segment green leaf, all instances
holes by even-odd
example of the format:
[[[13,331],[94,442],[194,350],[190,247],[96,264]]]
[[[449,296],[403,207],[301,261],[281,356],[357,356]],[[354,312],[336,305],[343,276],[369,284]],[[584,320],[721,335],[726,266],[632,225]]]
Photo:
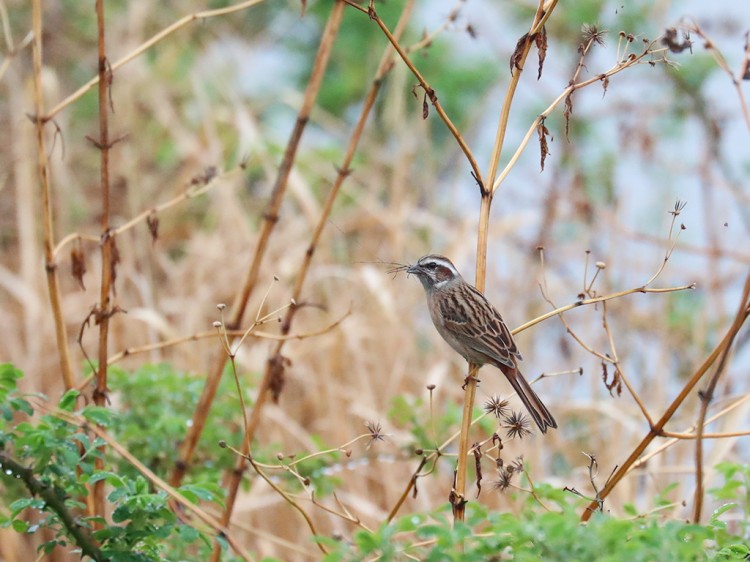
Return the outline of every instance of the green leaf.
[[[212,492],[201,487],[196,485],[184,485],[179,489],[182,494],[186,495],[191,501],[195,503],[197,499],[205,501],[214,501],[215,496]]]
[[[33,408],[30,403],[26,400],[19,397],[9,399],[10,406],[13,410],[18,411],[25,413],[30,416],[32,416],[34,412]]]
[[[88,420],[102,426],[107,427],[111,425],[112,421],[113,413],[109,410],[103,407],[97,406],[88,406],[82,412],[83,416]]]
[[[28,508],[43,509],[46,503],[43,500],[34,498],[22,498],[11,503],[9,507],[11,511],[12,517],[16,517],[19,513]]]
[[[23,373],[18,369],[14,367],[11,363],[0,364],[0,384],[7,387],[11,386],[15,389],[15,382],[23,377]]]
[[[19,519],[14,519],[11,524],[13,530],[19,533],[26,533],[29,528],[29,523],[23,520]]]
[[[77,399],[81,392],[75,389],[70,389],[64,393],[58,403],[59,408],[63,410],[72,412],[75,408],[76,403]]]

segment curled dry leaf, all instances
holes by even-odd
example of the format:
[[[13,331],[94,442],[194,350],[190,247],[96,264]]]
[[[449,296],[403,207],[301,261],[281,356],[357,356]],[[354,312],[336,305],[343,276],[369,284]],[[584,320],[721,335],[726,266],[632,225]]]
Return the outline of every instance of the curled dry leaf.
[[[159,218],[154,212],[147,217],[147,224],[152,240],[152,245],[157,241],[159,233]]]
[[[85,291],[85,285],[83,279],[84,274],[86,273],[85,254],[83,248],[79,243],[77,247],[74,247],[71,251],[71,272],[73,277],[77,280],[81,290]]]
[[[546,26],[543,26],[540,32],[536,34],[534,38],[538,53],[538,79],[540,79],[542,74],[544,62],[545,61],[548,44],[547,34],[546,30]]]
[[[292,360],[278,353],[269,359],[270,369],[269,389],[271,393],[273,402],[277,403],[285,385],[285,371],[287,367],[291,365],[291,361]]]
[[[116,238],[113,234],[111,237],[111,257],[110,261],[111,283],[111,288],[112,294],[116,296],[116,287],[117,271],[117,267],[121,260],[119,250],[116,243]]]
[[[571,90],[566,97],[564,103],[564,112],[563,114],[566,122],[565,133],[567,139],[569,135],[570,117],[572,116],[573,108],[572,95],[574,90]],[[570,85],[573,86],[572,82]]]
[[[477,499],[481,492],[481,483],[482,477],[481,458],[482,456],[480,443],[473,443],[472,448],[475,460],[475,467],[477,482],[476,480],[477,490]]]
[[[517,42],[516,46],[513,53],[510,58],[510,69],[512,75],[514,70],[515,69],[521,70],[520,64],[523,58],[524,48],[528,39],[528,34],[524,34]]]
[[[541,120],[537,128],[540,146],[540,154],[541,152],[540,163],[541,169],[543,172],[546,158],[549,154],[547,138],[550,134],[549,131],[544,124],[544,120]]]

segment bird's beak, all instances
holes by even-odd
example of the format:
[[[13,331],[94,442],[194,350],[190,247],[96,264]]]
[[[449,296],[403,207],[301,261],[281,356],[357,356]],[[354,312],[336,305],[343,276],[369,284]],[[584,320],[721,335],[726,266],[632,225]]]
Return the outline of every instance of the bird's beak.
[[[418,264],[414,264],[414,265],[409,266],[407,270],[407,275],[413,274],[417,275],[421,273],[421,268]]]

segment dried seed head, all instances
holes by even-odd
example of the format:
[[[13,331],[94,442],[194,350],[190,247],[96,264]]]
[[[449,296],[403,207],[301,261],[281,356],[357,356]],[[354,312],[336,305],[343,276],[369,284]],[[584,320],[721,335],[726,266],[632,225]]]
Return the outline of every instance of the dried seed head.
[[[214,321],[212,324],[213,327],[218,329],[222,327],[222,323],[219,321]]]
[[[505,492],[512,482],[512,471],[500,470],[498,476],[498,478],[491,483],[493,488],[501,492]]]
[[[483,408],[485,412],[493,414],[497,418],[505,417],[509,412],[509,404],[508,400],[502,399],[497,395],[493,395],[484,403]]]
[[[216,308],[219,310],[224,310],[226,308],[226,304],[222,303],[220,303],[216,305]]]
[[[368,431],[370,435],[370,440],[367,447],[373,446],[371,445],[377,441],[384,441],[385,436],[382,432],[382,427],[379,422],[367,421],[365,424]]]
[[[523,414],[519,412],[511,412],[510,414],[504,417],[504,426],[507,431],[506,436],[510,438],[518,437],[520,440],[531,434],[529,427],[530,424],[528,418]]]

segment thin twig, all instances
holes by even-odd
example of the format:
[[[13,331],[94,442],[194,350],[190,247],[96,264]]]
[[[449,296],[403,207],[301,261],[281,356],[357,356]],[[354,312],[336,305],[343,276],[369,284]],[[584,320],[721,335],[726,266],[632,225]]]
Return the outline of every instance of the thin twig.
[[[127,348],[109,357],[109,363],[110,365],[118,362],[127,357],[146,352],[172,347],[183,343],[216,337],[216,330],[210,330],[190,335],[145,345]],[[319,336],[329,332],[336,328],[351,314],[351,310],[338,319],[324,327],[314,331],[291,334],[276,334],[255,330],[252,331],[249,335],[255,338],[265,339],[278,341],[285,340],[301,340]],[[230,337],[239,337],[245,334],[246,330],[226,330],[226,335]]]
[[[669,439],[640,458],[632,464],[630,471],[638,469],[642,467],[649,462],[649,460],[684,439],[694,439],[696,428],[694,426],[681,433],[663,431],[663,435]],[[750,399],[750,394],[746,394],[728,406],[707,419],[705,423],[707,425],[721,418]],[[703,438],[723,438],[744,436],[747,432],[742,431],[737,434],[732,433],[704,434]]]
[[[299,301],[301,293],[323,230],[327,224],[335,201],[345,180],[350,172],[350,167],[357,149],[369,115],[382,85],[383,79],[392,67],[390,63],[392,52],[389,46],[384,52],[356,124],[350,138],[342,164],[338,168],[337,176],[327,195],[308,247],[297,275],[292,297],[293,302]],[[280,354],[286,341],[280,340],[274,347],[269,356],[257,393],[257,397],[252,410],[246,437],[243,441],[241,454],[249,456],[251,444],[261,419],[261,415],[271,389],[271,381],[277,374],[277,370],[283,367],[284,357]],[[229,521],[241,480],[243,459],[239,457],[229,478],[226,507],[222,520]],[[345,5],[343,1],[336,1],[330,20],[329,41],[332,41],[342,17]],[[410,0],[404,7],[396,29],[396,35],[400,36],[405,28],[414,2]],[[298,307],[292,306],[287,311],[282,324],[282,334],[288,333]],[[215,549],[214,560],[218,556]]]
[[[312,520],[305,510],[286,492],[272,481],[250,455],[243,455],[239,450],[227,445],[227,447],[237,455],[243,457],[252,467],[259,476],[278,494],[290,505],[303,516],[313,536],[317,538],[319,534]],[[323,554],[328,554],[327,550],[321,541],[316,540],[316,543]]]
[[[646,57],[666,50],[654,48],[656,40],[646,47],[644,51],[638,55],[634,55],[624,60],[619,60],[615,65],[605,72],[594,77],[568,86],[533,122],[513,155],[493,184],[492,191],[496,191],[515,165],[532,137],[537,131],[540,124],[573,92],[595,83],[600,82],[630,67],[647,62],[642,60]]]
[[[655,438],[661,435],[664,427],[701,379],[722,354],[731,346],[737,334],[750,314],[750,273],[745,282],[738,313],[722,340],[694,373],[658,421],[652,426],[642,440],[633,450],[626,460],[613,475],[602,490],[600,499],[602,502],[628,472],[648,446]],[[592,502],[584,511],[581,517],[582,521],[587,521],[591,516],[594,510],[598,508],[598,504]]]
[[[235,297],[227,327],[235,330],[241,323],[250,298],[255,288],[271,235],[278,221],[278,213],[285,195],[288,180],[300,141],[319,91],[332,49],[333,42],[337,34],[343,12],[343,5],[336,1],[323,33],[301,107],[285,151],[270,198],[263,215],[264,219],[259,232],[254,253],[241,289]],[[215,359],[210,370],[190,427],[180,449],[179,458],[170,480],[174,486],[181,482],[206,422],[206,417],[213,402],[224,367],[226,359],[224,354],[219,354]],[[226,507],[231,513],[233,497]],[[215,550],[214,557],[218,556],[219,551]]]
[[[165,28],[120,59],[110,65],[110,71],[114,72],[123,66],[147,51],[156,44],[178,30],[195,21],[221,16],[240,11],[260,3],[265,0],[248,0],[238,4],[222,8],[197,12],[187,15]],[[97,75],[82,86],[75,92],[60,102],[41,118],[43,122],[49,121],[58,113],[80,98],[93,87],[98,84],[100,77]]]
[[[718,364],[705,389],[699,392],[700,404],[698,419],[695,425],[697,430],[695,438],[695,479],[696,481],[694,493],[693,522],[697,524],[700,523],[703,501],[704,486],[703,477],[703,442],[706,419],[709,405],[713,399],[715,390],[720,377],[725,371],[729,354],[731,350],[731,342],[723,351],[719,359]],[[744,302],[743,307],[748,306]]]
[[[460,133],[446,113],[439,101],[436,92],[429,84],[410,59],[407,52],[399,43],[396,35],[392,34],[387,26],[377,14],[373,7],[368,11],[359,6],[352,0],[343,0],[348,4],[365,13],[379,26],[401,58],[418,81],[434,108],[453,136],[469,162],[477,181],[483,186],[482,176],[476,161],[471,151]]]

